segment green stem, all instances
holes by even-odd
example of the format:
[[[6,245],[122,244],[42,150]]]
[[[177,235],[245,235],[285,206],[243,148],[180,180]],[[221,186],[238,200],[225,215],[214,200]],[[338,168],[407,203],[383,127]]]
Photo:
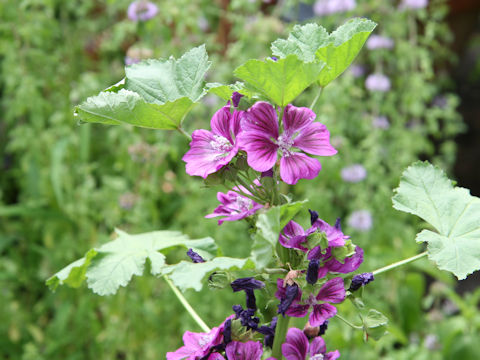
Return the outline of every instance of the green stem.
[[[283,359],[281,351],[281,346],[285,341],[289,323],[290,317],[286,316],[279,315],[276,327],[273,346],[272,351],[272,357],[278,360],[282,360]]]
[[[196,312],[188,302],[181,292],[178,289],[166,275],[162,276],[174,293],[190,315],[200,327],[204,332],[210,332],[211,330]]]
[[[364,328],[361,326],[355,325],[344,318],[337,313],[336,316],[338,318],[346,324],[351,327],[355,329],[360,330]]]
[[[310,106],[310,110],[311,108],[313,111],[313,109],[321,95],[323,91],[323,87],[320,87],[320,89],[317,94],[313,101],[312,102]]]
[[[190,141],[192,140],[191,135],[186,132],[181,126],[177,127],[176,129]]]
[[[268,274],[283,274],[289,272],[285,269],[281,268],[265,268],[264,271]]]
[[[381,268],[371,271],[374,276],[382,273],[396,268],[404,265],[417,260],[426,256],[427,256],[428,252],[426,251],[419,254],[409,258],[396,262]]]

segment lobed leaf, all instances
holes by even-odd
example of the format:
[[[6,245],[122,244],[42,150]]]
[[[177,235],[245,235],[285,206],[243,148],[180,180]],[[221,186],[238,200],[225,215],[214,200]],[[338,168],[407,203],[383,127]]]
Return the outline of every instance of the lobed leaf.
[[[393,207],[398,210],[414,214],[420,217],[434,227],[438,231],[424,230],[417,234],[416,241],[428,243],[428,258],[435,262],[440,269],[449,271],[456,275],[458,279],[463,279],[472,272],[480,269],[480,199],[470,195],[469,190],[453,186],[452,181],[447,178],[443,171],[427,162],[416,162],[405,170],[402,176],[399,187],[395,190],[396,194],[393,198]]]

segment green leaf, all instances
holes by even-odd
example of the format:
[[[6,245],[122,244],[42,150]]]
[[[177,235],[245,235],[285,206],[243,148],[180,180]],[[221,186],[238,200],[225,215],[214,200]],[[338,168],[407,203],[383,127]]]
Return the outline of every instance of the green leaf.
[[[190,288],[200,292],[203,285],[203,279],[208,275],[217,270],[238,270],[248,268],[252,268],[252,263],[247,259],[241,259],[226,257],[218,257],[202,263],[195,263],[184,261],[174,265],[169,265],[162,268],[161,275],[168,275],[172,282],[183,291],[184,291]]]
[[[453,273],[460,279],[464,279],[469,274],[480,269],[480,199],[470,195],[469,190],[453,186],[452,181],[447,178],[443,171],[427,162],[416,162],[405,170],[402,176],[399,187],[395,190],[396,194],[393,198],[393,207],[398,210],[414,214],[422,218],[438,231],[424,230],[417,234],[416,242],[428,242],[428,258],[435,262],[439,268]]]
[[[277,61],[268,58],[266,61],[254,60],[249,60],[234,71],[235,76],[243,80],[255,90],[269,99],[278,106],[285,106],[291,102],[316,80],[325,65],[323,62],[316,62],[306,63],[298,59],[297,55],[289,55],[284,58]]]
[[[273,260],[273,256],[278,240],[280,232],[285,226],[300,210],[305,202],[295,202],[273,207],[259,215],[256,224],[256,232],[254,235],[254,241],[252,246],[251,257],[258,270],[265,267]]]
[[[89,98],[84,102],[75,108],[75,115],[79,116],[82,122],[89,122],[113,125],[128,124],[146,128],[157,129],[172,130],[179,127],[183,119],[193,106],[193,102],[188,97],[183,97],[176,100],[159,105],[145,102],[140,95],[132,91],[121,89],[118,93],[112,92],[102,92],[96,96]]]
[[[373,309],[370,309],[366,317],[363,318],[364,328],[364,332],[370,337],[378,341],[386,332],[386,327],[388,323],[388,319],[384,315],[378,311]]]
[[[281,39],[275,41],[272,45],[272,50],[273,54],[283,58],[291,54],[296,54],[303,62],[310,62],[315,60],[324,62],[328,65],[320,72],[318,79],[319,85],[323,87],[342,74],[353,61],[358,54],[367,39],[376,26],[375,22],[366,19],[356,18],[349,21],[330,34],[322,27],[316,24],[307,24],[302,26],[296,25],[287,40]]]
[[[125,68],[126,75],[125,88],[138,93],[149,103],[162,104],[175,101],[180,98],[187,97],[193,102],[197,102],[204,93],[204,76],[211,64],[208,60],[208,56],[204,44],[187,52],[178,60],[171,58],[167,60],[161,59],[153,59],[129,66]]]
[[[133,275],[143,275],[145,264],[148,258],[151,265],[151,272],[154,276],[161,274],[165,266],[165,255],[160,252],[175,246],[180,246],[192,249],[206,259],[211,258],[216,250],[216,246],[212,238],[192,240],[179,232],[173,231],[159,231],[135,235],[130,235],[117,229],[118,238],[103,245],[99,248],[90,250],[85,257],[74,262],[47,280],[46,284],[53,290],[59,285],[64,284],[77,288],[86,279],[88,287],[94,292],[100,295],[114,294],[120,286],[126,286],[130,281]]]

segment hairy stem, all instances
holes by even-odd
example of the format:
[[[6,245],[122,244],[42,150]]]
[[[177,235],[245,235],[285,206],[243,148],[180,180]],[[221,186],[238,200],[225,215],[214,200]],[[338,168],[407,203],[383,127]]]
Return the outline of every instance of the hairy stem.
[[[323,91],[323,87],[320,87],[320,88],[317,94],[312,102],[310,106],[310,109],[313,110],[313,109],[321,95]]]
[[[181,303],[190,315],[194,320],[200,327],[204,332],[210,332],[211,330],[196,312],[188,302],[181,292],[178,289],[166,275],[162,276],[177,297]]]
[[[399,267],[427,256],[428,251],[426,251],[419,254],[391,264],[375,270],[371,272],[374,276]]]
[[[364,328],[361,326],[355,325],[338,314],[336,314],[336,317],[342,321],[349,326],[355,329],[360,330]]]
[[[192,139],[191,135],[186,132],[181,126],[177,127],[176,129],[190,141],[192,140]]]
[[[279,314],[275,332],[274,341],[272,351],[272,357],[278,360],[282,360],[283,359],[281,351],[281,346],[285,341],[289,323],[290,317],[286,316],[285,317]]]

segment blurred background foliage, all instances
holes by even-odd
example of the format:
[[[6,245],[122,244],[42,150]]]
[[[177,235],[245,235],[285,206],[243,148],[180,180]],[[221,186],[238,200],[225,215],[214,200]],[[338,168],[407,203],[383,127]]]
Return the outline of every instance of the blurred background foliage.
[[[193,237],[214,236],[225,255],[241,257],[249,253],[248,225],[241,223],[226,223],[219,227],[215,220],[202,219],[216,207],[216,189],[206,189],[200,179],[187,177],[181,159],[189,144],[178,134],[129,127],[77,126],[72,114],[73,106],[122,78],[124,65],[148,57],[176,56],[204,42],[213,62],[207,81],[233,82],[232,70],[248,59],[270,57],[269,44],[278,37],[285,37],[296,22],[318,22],[331,31],[352,16],[369,17],[379,24],[375,32],[394,41],[390,49],[366,46],[352,68],[326,88],[315,108],[319,120],[328,126],[339,155],[322,160],[323,170],[315,181],[301,180],[295,188],[285,189],[298,198],[309,197],[311,206],[328,222],[342,216],[345,231],[365,250],[366,259],[360,270],[367,271],[421,251],[413,239],[421,224],[413,217],[394,211],[391,206],[392,189],[398,185],[400,172],[415,159],[428,159],[450,171],[457,169],[461,175],[479,170],[467,164],[474,151],[476,124],[465,125],[459,110],[468,115],[479,113],[470,103],[478,101],[479,35],[469,36],[478,26],[478,8],[473,1],[457,1],[456,7],[442,0],[431,0],[427,9],[401,10],[396,0],[360,0],[348,11],[324,15],[312,1],[198,0],[157,1],[158,14],[147,22],[134,22],[125,15],[130,1],[3,0],[0,4],[0,315],[0,359],[158,359],[181,344],[181,334],[186,330],[199,331],[161,279],[141,277],[114,296],[102,298],[85,289],[62,288],[52,294],[44,285],[45,279],[96,245],[109,239],[115,226],[132,233],[164,229],[178,229]],[[382,274],[364,293],[364,301],[389,316],[389,334],[378,341],[363,342],[362,335],[334,319],[326,336],[329,349],[339,348],[343,359],[478,359],[477,343],[480,331],[479,288],[469,285],[466,292],[458,288],[454,279],[425,260],[393,273]],[[185,294],[210,326],[214,326],[231,313],[231,305],[243,301],[240,295],[206,289]],[[187,129],[208,128],[211,114],[224,103],[220,99],[208,94],[187,118]],[[382,74],[389,79],[389,90],[377,91],[366,81],[370,74]],[[296,106],[308,106],[318,90],[311,90],[298,99]],[[347,303],[338,309],[347,319],[355,313]],[[458,178],[460,184],[475,184],[475,178]],[[458,143],[466,157],[456,159]],[[308,223],[308,213],[298,217],[299,223]],[[171,252],[171,258],[185,258],[183,253]]]

